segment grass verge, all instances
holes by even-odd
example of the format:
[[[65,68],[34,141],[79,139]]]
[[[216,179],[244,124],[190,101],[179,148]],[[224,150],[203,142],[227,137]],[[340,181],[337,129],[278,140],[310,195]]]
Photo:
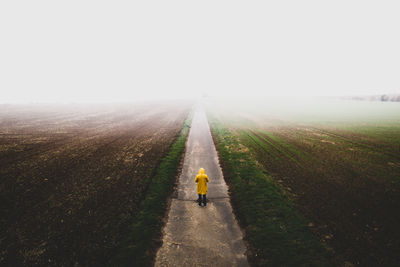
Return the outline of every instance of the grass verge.
[[[125,238],[121,243],[122,245],[111,262],[110,266],[152,266],[154,262],[155,251],[160,246],[160,242],[159,238],[164,224],[163,220],[168,204],[167,199],[172,193],[179,166],[185,147],[186,140],[189,132],[192,118],[192,111],[185,122],[182,129],[181,133],[171,147],[169,152],[162,160],[154,176],[146,194],[145,198],[141,204],[140,211],[131,222]]]
[[[210,124],[226,182],[228,183],[233,207],[241,225],[245,231],[250,250],[249,260],[253,265],[284,266],[334,266],[338,265],[332,254],[325,248],[311,231],[306,220],[296,212],[288,197],[272,180],[264,169],[250,156],[249,152],[239,141],[235,133],[217,121],[209,116]]]

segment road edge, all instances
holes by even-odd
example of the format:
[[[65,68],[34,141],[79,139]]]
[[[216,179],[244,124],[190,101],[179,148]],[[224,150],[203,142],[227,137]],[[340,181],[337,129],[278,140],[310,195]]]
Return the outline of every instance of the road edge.
[[[141,204],[140,210],[129,226],[129,229],[116,254],[110,261],[110,266],[153,266],[154,264],[156,253],[162,244],[162,230],[166,222],[166,218],[171,202],[171,197],[175,189],[178,178],[182,169],[184,154],[193,116],[194,109],[191,108],[186,119],[184,120],[181,131],[171,145],[169,150],[158,166],[152,179],[145,197]]]

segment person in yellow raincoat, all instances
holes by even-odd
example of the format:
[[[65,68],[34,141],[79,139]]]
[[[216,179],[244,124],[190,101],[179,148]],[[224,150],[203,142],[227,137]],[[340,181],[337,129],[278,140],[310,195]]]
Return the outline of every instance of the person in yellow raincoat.
[[[207,191],[208,189],[207,184],[209,181],[209,179],[203,168],[200,168],[199,172],[198,173],[195,178],[195,182],[197,183],[197,192],[199,197],[198,200],[198,205],[201,206],[202,202],[205,207],[207,203],[206,198]]]

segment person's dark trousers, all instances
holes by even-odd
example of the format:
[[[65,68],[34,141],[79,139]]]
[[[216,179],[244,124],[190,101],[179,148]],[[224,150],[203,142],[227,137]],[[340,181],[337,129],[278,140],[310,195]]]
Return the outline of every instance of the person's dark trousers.
[[[205,207],[207,203],[206,197],[206,194],[202,195],[203,194],[198,194],[199,198],[198,196],[198,204],[200,207],[202,202]]]
[[[198,205],[201,206],[202,200],[202,195],[200,194],[198,194]]]

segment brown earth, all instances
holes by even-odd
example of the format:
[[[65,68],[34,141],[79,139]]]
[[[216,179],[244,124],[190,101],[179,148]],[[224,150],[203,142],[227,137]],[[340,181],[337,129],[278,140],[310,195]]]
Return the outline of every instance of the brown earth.
[[[0,206],[1,210],[0,265],[13,266],[30,265],[51,266],[98,266],[105,265],[117,246],[120,238],[124,233],[127,220],[136,214],[138,205],[145,194],[153,173],[158,164],[180,132],[190,108],[190,103],[177,102],[168,104],[157,103],[149,104],[99,105],[63,105],[59,106],[43,105],[0,105]]]
[[[397,266],[400,262],[400,197],[399,186],[400,160],[399,147],[391,143],[387,143],[375,138],[365,135],[330,127],[315,127],[295,125],[291,126],[256,128],[252,130],[238,130],[238,135],[242,136],[242,142],[249,147],[257,160],[286,192],[291,198],[300,212],[310,221],[309,226],[316,233],[327,247],[334,250],[343,261],[362,266]]]

